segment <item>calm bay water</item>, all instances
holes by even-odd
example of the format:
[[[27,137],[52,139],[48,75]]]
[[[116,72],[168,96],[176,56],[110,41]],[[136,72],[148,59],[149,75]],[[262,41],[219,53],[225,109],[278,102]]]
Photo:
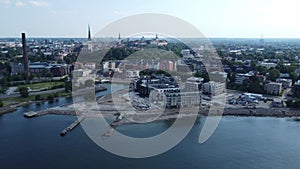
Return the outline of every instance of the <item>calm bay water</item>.
[[[99,147],[92,141],[88,137],[80,126],[75,129],[64,137],[59,136],[59,132],[75,120],[76,117],[69,116],[49,115],[31,119],[27,119],[23,117],[23,112],[30,110],[37,110],[49,106],[54,106],[73,102],[69,99],[60,99],[59,101],[52,104],[45,103],[38,107],[34,104],[27,107],[19,108],[16,112],[0,116],[0,169],[64,169],[69,168],[76,169],[123,168],[121,169],[144,168],[170,168],[174,169],[185,168],[228,168],[232,169],[249,168],[300,168],[300,122],[296,122],[286,118],[264,118],[242,117],[224,117],[214,135],[205,144],[200,144],[197,142],[201,128],[205,119],[204,117],[199,120],[185,139],[179,145],[167,152],[158,156],[144,159],[132,159],[120,157],[109,153]],[[141,125],[125,125],[118,128],[121,132],[131,135],[140,136],[144,134],[158,133],[168,128],[170,122],[157,122]]]

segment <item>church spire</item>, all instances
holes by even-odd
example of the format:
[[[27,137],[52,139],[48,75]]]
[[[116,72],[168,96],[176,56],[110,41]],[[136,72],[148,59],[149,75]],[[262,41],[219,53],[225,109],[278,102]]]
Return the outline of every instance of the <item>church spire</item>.
[[[90,25],[88,25],[88,40],[90,41],[91,40],[91,36]]]

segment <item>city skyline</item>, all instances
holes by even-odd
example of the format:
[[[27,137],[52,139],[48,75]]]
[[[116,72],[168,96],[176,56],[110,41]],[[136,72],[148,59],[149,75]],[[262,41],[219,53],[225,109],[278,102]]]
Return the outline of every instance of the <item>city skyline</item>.
[[[292,0],[288,0],[283,3],[282,1],[274,1],[266,0],[262,1],[254,0],[256,1],[245,0],[242,2],[236,0],[220,1],[210,1],[204,0],[196,2],[188,1],[165,1],[161,2],[155,1],[132,1],[128,2],[116,1],[111,2],[95,1],[86,2],[80,1],[76,1],[76,3],[71,3],[67,1],[31,0],[0,0],[0,12],[1,20],[4,22],[0,36],[1,38],[14,37],[19,37],[21,32],[27,33],[29,37],[53,37],[82,38],[86,37],[86,27],[89,23],[91,27],[92,35],[108,24],[124,17],[136,14],[147,13],[159,13],[171,15],[182,19],[192,24],[207,37],[212,38],[260,38],[261,34],[264,34],[264,38],[300,38],[300,31],[299,33],[300,23],[296,22],[300,12],[296,10],[299,2]]]

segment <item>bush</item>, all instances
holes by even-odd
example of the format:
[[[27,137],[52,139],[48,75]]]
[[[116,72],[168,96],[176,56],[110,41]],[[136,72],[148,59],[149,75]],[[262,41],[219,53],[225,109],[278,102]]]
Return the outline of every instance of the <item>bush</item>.
[[[66,86],[63,84],[59,84],[61,85],[56,85],[50,88],[53,89],[64,88]]]
[[[300,108],[300,100],[294,100],[296,101],[291,100],[288,100],[284,103],[286,103],[287,107],[294,108]]]
[[[293,107],[294,102],[292,101],[294,100],[288,100],[284,103],[286,103],[287,107]]]
[[[300,100],[296,100],[293,105],[294,108],[300,108]]]
[[[0,98],[0,107],[3,107],[3,102]]]
[[[27,98],[29,96],[29,92],[27,87],[21,87],[19,90],[21,97]]]
[[[56,93],[52,96],[56,98],[60,96],[58,95],[60,94]]]
[[[54,100],[54,97],[52,95],[48,95],[47,98],[47,100],[52,101]]]
[[[40,95],[36,95],[35,98],[36,101],[42,100],[42,97]]]

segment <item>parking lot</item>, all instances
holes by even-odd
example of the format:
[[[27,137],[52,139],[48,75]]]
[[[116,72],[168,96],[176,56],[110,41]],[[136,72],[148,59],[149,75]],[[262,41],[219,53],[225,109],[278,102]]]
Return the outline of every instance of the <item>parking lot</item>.
[[[223,102],[225,101],[226,102],[225,107],[228,108],[269,108],[274,107],[273,99],[274,100],[282,100],[282,97],[278,96],[274,96],[262,95],[262,98],[258,99],[254,99],[250,101],[250,100],[245,98],[243,94],[245,93],[243,92],[231,90],[227,90],[226,96],[226,100],[225,99],[219,99],[220,100]],[[215,101],[221,96],[217,96],[209,98],[208,96],[203,96],[202,99],[202,105],[209,105],[213,103],[215,103],[222,104],[217,102],[221,102],[219,101]]]

